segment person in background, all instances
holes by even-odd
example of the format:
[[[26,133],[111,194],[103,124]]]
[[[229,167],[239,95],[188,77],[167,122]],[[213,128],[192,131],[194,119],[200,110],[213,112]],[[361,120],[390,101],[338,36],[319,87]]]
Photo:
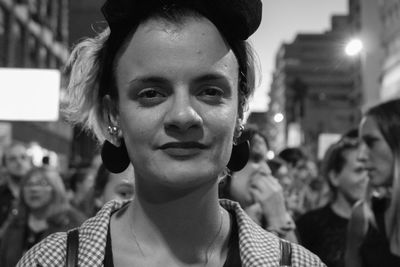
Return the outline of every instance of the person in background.
[[[87,201],[92,205],[92,211],[91,216],[94,216],[105,204],[111,200],[126,200],[134,198],[134,170],[131,164],[126,170],[121,173],[111,173],[102,163],[99,168],[95,177],[94,184],[92,191],[89,196]]]
[[[345,137],[339,141],[330,146],[324,156],[322,164],[322,174],[328,182],[331,192],[331,199],[328,204],[323,207],[309,211],[304,214],[296,221],[297,231],[300,243],[307,248],[318,255],[327,266],[332,267],[344,267],[344,258],[347,228],[353,205],[358,201],[365,197],[368,182],[367,171],[363,163],[358,158],[358,140]]]
[[[32,159],[28,154],[26,145],[20,142],[14,141],[9,145],[5,147],[2,160],[2,164],[4,169],[4,173],[3,174],[6,182],[0,186],[0,232],[3,224],[7,219],[9,215],[17,212],[16,206],[19,198],[20,188],[20,183],[23,177],[33,166]]]
[[[267,163],[268,142],[265,136],[257,130],[253,128],[246,128],[243,132],[241,138],[249,141],[250,145],[250,153],[249,160],[242,170],[236,172],[232,172],[223,179],[220,184],[220,197],[237,201],[250,217],[262,227],[284,238],[292,241],[296,241],[293,231],[295,226],[293,221],[286,209],[284,196],[282,187],[276,178],[271,175],[271,171]]]
[[[285,161],[278,156],[275,156],[274,158],[267,160],[267,165],[270,167],[272,176],[276,178],[278,180],[282,187],[284,192],[285,198],[285,200],[288,195],[292,186],[292,179],[289,174],[289,170]]]
[[[359,129],[361,144],[359,151],[359,159],[365,163],[369,178],[370,193],[364,201],[360,201],[354,206],[349,225],[349,231],[347,235],[345,262],[345,267],[368,267],[377,266],[394,267],[400,266],[400,98],[376,105],[367,110],[361,121]]]
[[[69,184],[69,188],[72,192],[72,195],[70,197],[70,204],[88,216],[92,215],[92,204],[87,201],[88,195],[89,195],[94,184],[94,179],[96,171],[93,167],[90,166],[86,167],[78,167],[71,175],[68,180]]]
[[[20,188],[21,192],[18,213],[7,221],[2,241],[0,245],[0,266],[5,267],[14,267],[25,252],[45,237],[53,233],[61,231],[65,231],[80,225],[87,217],[69,205],[63,181],[57,171],[49,168],[39,167],[35,167],[22,179]]]
[[[319,179],[318,170],[316,165],[299,147],[290,147],[282,150],[278,155],[278,156],[285,161],[289,170],[289,175],[292,180],[291,187],[287,201],[289,210],[294,218],[296,219],[307,211],[320,207],[325,201],[324,195],[325,193],[322,186],[313,186],[320,183],[315,180]]]
[[[79,228],[78,266],[177,266],[186,267],[257,266],[278,265],[281,259],[281,239],[262,229],[250,219],[236,202],[218,199],[218,184],[220,176],[230,164],[230,158],[241,157],[236,152],[242,144],[237,142],[243,127],[243,117],[248,100],[255,88],[254,58],[247,40],[261,23],[262,5],[261,0],[216,0],[210,1],[162,0],[107,0],[102,10],[110,27],[77,45],[72,53],[68,64],[69,120],[92,131],[103,145],[101,154],[103,162],[109,171],[120,173],[132,163],[135,174],[135,197],[131,202],[110,201],[93,217],[88,220]],[[25,254],[17,266],[46,265],[65,265],[67,233],[60,233],[50,236]],[[316,256],[298,245],[289,243],[293,253],[286,254],[294,266],[324,266]]]

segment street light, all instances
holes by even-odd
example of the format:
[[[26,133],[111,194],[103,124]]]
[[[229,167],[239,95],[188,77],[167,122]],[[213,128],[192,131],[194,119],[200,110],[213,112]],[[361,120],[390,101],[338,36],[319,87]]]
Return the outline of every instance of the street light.
[[[345,47],[345,51],[346,55],[351,56],[351,57],[359,55],[360,53],[363,49],[363,43],[360,39],[356,38],[352,39],[347,43]]]
[[[274,115],[274,118],[273,118],[276,123],[279,123],[283,121],[284,117],[285,116],[281,113],[278,113]]]

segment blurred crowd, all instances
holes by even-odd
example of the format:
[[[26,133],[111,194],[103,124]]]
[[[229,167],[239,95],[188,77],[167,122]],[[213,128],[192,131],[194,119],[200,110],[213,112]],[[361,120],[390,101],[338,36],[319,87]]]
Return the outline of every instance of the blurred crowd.
[[[66,174],[62,173],[54,167],[48,165],[45,158],[41,166],[34,165],[32,159],[28,153],[28,147],[23,143],[15,141],[8,145],[3,151],[0,187],[0,266],[15,266],[24,253],[37,243],[52,233],[70,230],[80,225],[87,219],[95,215],[105,203],[113,199],[126,200],[134,197],[134,173],[132,165],[119,175],[111,173],[101,164],[96,164],[97,160],[91,165],[72,169]]]
[[[380,119],[389,119],[392,106],[384,111],[390,114],[382,115],[377,111],[365,117],[358,129],[351,129],[338,140],[329,146],[322,160],[317,160],[311,157],[300,147],[289,147],[282,150],[272,159],[268,158],[269,144],[267,138],[254,127],[248,125],[240,138],[249,142],[250,150],[249,160],[244,168],[237,172],[227,171],[221,175],[219,187],[220,198],[227,198],[238,202],[251,218],[263,228],[274,233],[284,239],[299,243],[318,255],[327,266],[337,267],[348,266],[377,266],[373,255],[363,256],[372,250],[385,256],[397,243],[388,237],[389,230],[395,238],[400,239],[400,233],[392,230],[399,221],[399,213],[395,210],[393,219],[383,219],[382,214],[393,206],[389,205],[394,182],[386,182],[385,178],[373,177],[372,168],[376,176],[386,172],[390,176],[399,175],[393,165],[398,165],[399,142],[392,139],[400,139],[399,116],[398,112],[391,117],[397,118],[389,128]],[[120,174],[110,173],[98,160],[94,160],[92,165],[72,169],[66,174],[62,174],[55,168],[47,164],[45,159],[40,166],[34,165],[29,155],[25,144],[15,141],[8,145],[2,152],[0,183],[0,266],[14,266],[25,252],[42,239],[52,233],[75,228],[94,215],[104,204],[113,199],[126,200],[134,198],[134,170],[133,165]],[[368,236],[372,228],[377,230],[371,234],[372,243],[365,244],[357,239],[358,236]],[[399,262],[399,257],[395,255],[390,264]],[[393,155],[391,159],[383,157],[389,152]],[[400,101],[393,101],[394,105],[399,105]],[[363,258],[362,265],[357,257]],[[381,144],[382,140],[392,140]],[[369,227],[370,222],[375,228]]]

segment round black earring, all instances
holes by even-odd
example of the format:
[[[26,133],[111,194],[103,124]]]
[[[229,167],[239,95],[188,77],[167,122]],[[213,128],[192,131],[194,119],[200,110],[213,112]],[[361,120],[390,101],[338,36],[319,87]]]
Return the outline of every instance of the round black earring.
[[[103,163],[107,170],[108,170],[112,173],[120,173],[124,171],[129,166],[130,162],[130,161],[125,144],[123,138],[121,141],[121,145],[118,147],[114,146],[113,144],[106,140],[103,144],[101,151],[101,156]]]
[[[244,141],[238,144],[234,145],[233,146],[230,159],[227,166],[231,171],[235,172],[239,171],[245,167],[249,159],[250,151],[250,145],[248,140],[244,140]]]

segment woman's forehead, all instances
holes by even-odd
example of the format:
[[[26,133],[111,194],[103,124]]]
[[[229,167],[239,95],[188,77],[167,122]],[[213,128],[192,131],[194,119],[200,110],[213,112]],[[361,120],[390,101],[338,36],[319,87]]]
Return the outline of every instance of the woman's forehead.
[[[379,128],[374,118],[370,116],[367,116],[363,118],[360,124],[360,135],[370,134],[372,133],[379,134],[380,132]]]
[[[160,55],[168,55],[171,59],[180,60],[184,59],[181,54],[191,54],[193,60],[204,60],[212,57],[214,60],[222,58],[230,53],[234,56],[233,52],[214,24],[205,18],[188,18],[180,24],[159,19],[150,19],[139,26],[127,45],[121,59],[133,57],[140,62],[137,63],[146,64],[149,56],[156,57]]]
[[[32,173],[32,175],[30,175],[27,179],[27,181],[38,181],[45,180],[47,181],[48,179],[44,173],[38,172],[34,172],[36,173]]]

